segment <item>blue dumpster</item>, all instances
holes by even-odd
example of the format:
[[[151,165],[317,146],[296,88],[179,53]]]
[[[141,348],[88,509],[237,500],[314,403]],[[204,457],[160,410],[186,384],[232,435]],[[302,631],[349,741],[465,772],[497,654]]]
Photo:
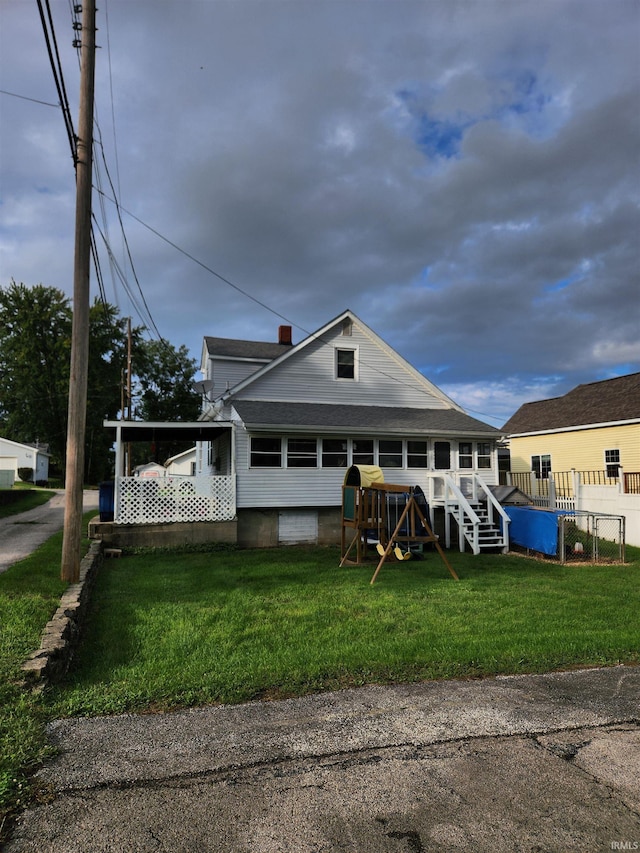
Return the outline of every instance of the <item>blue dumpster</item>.
[[[114,481],[107,481],[99,483],[99,511],[100,521],[113,521],[114,517]]]

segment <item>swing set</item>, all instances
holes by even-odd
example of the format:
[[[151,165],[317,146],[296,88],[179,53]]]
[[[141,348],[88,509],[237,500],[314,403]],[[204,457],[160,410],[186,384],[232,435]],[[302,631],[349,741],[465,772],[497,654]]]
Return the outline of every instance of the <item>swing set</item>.
[[[419,486],[413,487],[385,483],[380,469],[373,466],[353,466],[348,470],[342,489],[341,566],[361,564],[367,560],[369,548],[374,547],[380,559],[370,583],[374,583],[384,563],[392,559],[404,561],[411,558],[422,550],[424,544],[432,543],[454,579],[459,580],[440,545],[438,536],[433,533],[428,521],[428,507],[424,494]],[[348,531],[353,531],[351,540],[347,545]],[[351,556],[355,548],[355,559]]]

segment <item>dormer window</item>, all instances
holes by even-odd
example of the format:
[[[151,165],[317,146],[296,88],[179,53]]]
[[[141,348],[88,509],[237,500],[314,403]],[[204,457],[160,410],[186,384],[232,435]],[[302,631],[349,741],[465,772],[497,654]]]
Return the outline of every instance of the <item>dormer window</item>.
[[[352,380],[356,379],[356,351],[353,349],[336,349],[336,378]]]

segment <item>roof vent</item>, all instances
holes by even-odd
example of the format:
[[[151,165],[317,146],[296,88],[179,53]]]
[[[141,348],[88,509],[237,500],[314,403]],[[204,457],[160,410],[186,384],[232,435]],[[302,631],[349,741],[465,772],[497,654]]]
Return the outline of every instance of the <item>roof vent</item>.
[[[278,332],[278,344],[290,346],[292,345],[292,327],[289,325],[280,325]]]

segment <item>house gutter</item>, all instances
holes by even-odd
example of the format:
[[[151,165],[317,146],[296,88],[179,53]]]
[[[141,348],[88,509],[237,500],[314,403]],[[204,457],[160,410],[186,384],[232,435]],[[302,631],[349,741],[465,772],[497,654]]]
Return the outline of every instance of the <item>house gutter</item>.
[[[345,432],[370,437],[373,432],[379,433],[375,426],[359,427],[332,425],[301,425],[288,423],[284,424],[268,423],[253,423],[243,422],[245,429],[250,432],[309,433],[314,434],[323,433],[329,435],[340,435]],[[422,439],[435,436],[455,439],[460,438],[498,440],[505,437],[505,434],[486,433],[463,431],[440,430],[434,429],[427,432],[409,432],[405,429],[396,427],[385,429],[379,435],[396,435],[410,438],[414,437]]]

